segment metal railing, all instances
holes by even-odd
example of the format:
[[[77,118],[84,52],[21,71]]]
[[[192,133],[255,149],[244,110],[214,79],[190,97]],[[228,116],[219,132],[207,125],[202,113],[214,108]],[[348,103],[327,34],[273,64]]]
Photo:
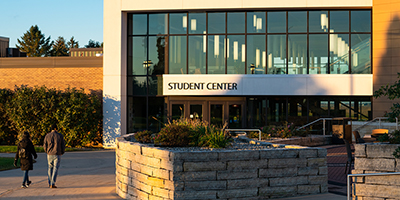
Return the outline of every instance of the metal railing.
[[[323,122],[323,135],[326,135],[326,120],[332,120],[336,118],[320,118],[303,126],[296,129],[297,130],[299,130],[311,125],[322,120]]]
[[[376,117],[378,118],[374,118],[374,119],[369,121],[366,123],[355,129],[354,130],[354,131],[358,131],[365,126],[377,120],[379,120],[379,130],[381,127],[381,120],[388,119],[388,117]],[[398,130],[398,119],[396,116],[396,130]]]
[[[232,131],[245,131],[243,132],[250,131],[258,131],[259,133],[259,141],[261,141],[261,130],[259,129],[224,129],[224,131],[229,131],[227,132]]]
[[[389,172],[385,173],[378,173],[362,174],[348,174],[347,179],[347,200],[351,200],[352,193],[351,192],[351,182],[350,178],[353,177],[357,177],[372,176],[376,176],[393,175],[400,175],[400,172]]]

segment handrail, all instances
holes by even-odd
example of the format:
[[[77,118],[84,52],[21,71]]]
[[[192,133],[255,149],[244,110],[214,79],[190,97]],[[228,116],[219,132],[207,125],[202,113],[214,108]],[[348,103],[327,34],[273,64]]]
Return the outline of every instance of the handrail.
[[[299,130],[304,128],[317,122],[323,120],[323,134],[324,136],[326,131],[325,122],[327,120],[332,120],[335,118],[320,118],[316,120],[307,124],[302,126],[302,127],[297,128],[296,130]]]
[[[365,126],[377,120],[379,120],[379,128],[381,128],[381,120],[383,119],[387,119],[390,117],[377,117],[373,119],[364,124],[359,127],[355,129],[354,130],[354,131],[358,131]],[[398,119],[396,116],[396,130],[398,130]]]
[[[224,131],[229,131],[227,132],[232,131],[258,131],[259,133],[259,141],[261,141],[261,130],[259,129],[224,129]]]
[[[362,174],[348,174],[347,177],[347,200],[351,200],[351,195],[352,197],[351,192],[350,181],[350,177],[355,177],[370,176],[374,176],[391,175],[400,175],[400,172],[388,172],[384,173],[378,173]]]

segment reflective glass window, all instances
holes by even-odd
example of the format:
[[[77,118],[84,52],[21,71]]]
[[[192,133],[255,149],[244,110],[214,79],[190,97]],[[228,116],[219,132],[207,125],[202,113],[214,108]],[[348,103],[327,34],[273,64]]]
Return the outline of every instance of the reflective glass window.
[[[351,11],[351,32],[371,32],[371,11],[367,11],[363,10],[364,11]]]
[[[187,14],[185,13],[170,13],[169,17],[170,25],[169,23],[170,29],[169,27],[170,34],[186,34],[187,32],[188,21]]]
[[[127,63],[130,63],[130,69],[128,70],[132,72],[129,74],[136,75],[146,75],[147,73],[147,69],[148,68],[144,67],[143,62],[147,60],[147,37],[131,37],[130,40],[132,47],[131,53],[128,55],[128,59],[131,60]]]
[[[147,105],[145,97],[129,97],[128,100],[128,131],[131,133],[143,130],[146,130],[146,109]]]
[[[268,39],[267,44],[268,44],[267,53],[267,73],[270,74],[286,74],[286,65],[287,61],[286,56],[286,35],[268,35]]]
[[[265,38],[265,35],[248,35],[247,38],[247,69],[247,74],[265,74],[266,60]]]
[[[189,74],[205,74],[206,68],[206,35],[202,36],[189,36],[189,53],[188,57],[189,63]]]
[[[267,12],[267,29],[268,33],[285,33],[286,31],[286,12]]]
[[[309,11],[309,32],[328,32],[328,26],[329,22],[328,17],[328,11]]]
[[[147,34],[147,14],[133,14],[131,18],[131,23],[129,27],[129,33],[133,35],[140,35]]]
[[[165,37],[163,36],[150,36],[149,39],[149,60],[153,63],[148,66],[149,70],[148,74],[151,75],[164,74],[165,58],[166,53],[165,42]]]
[[[228,12],[227,15],[227,32],[230,33],[245,33],[245,13],[243,12]]]
[[[148,105],[150,105],[148,109],[148,130],[150,130],[153,132],[158,132],[163,128],[165,123],[167,123],[166,115],[164,112],[165,108],[164,107],[164,98],[162,97],[149,97],[149,101]]]
[[[227,73],[230,74],[245,74],[245,63],[246,59],[245,54],[246,47],[245,42],[245,36],[243,35],[228,35],[227,41]]]
[[[223,35],[209,35],[208,38],[208,57],[207,55],[208,63],[208,74],[225,74],[225,45],[224,40],[225,42],[225,36]]]
[[[307,36],[303,34],[297,34],[295,35],[289,35],[288,40],[288,74],[307,74]]]
[[[225,17],[225,13],[223,12],[219,13],[208,13],[208,33],[211,34],[225,33],[225,21],[226,23]]]
[[[327,74],[329,73],[328,68],[328,35],[324,34],[310,34],[309,37],[309,74]]]
[[[184,104],[172,104],[172,112],[171,110],[172,116],[172,120],[176,120],[181,119],[185,117],[185,109]]]
[[[329,28],[331,33],[342,32],[348,32],[349,30],[349,11],[330,11],[330,15],[329,20],[330,21]]]
[[[186,61],[187,55],[187,37],[185,36],[170,36],[169,39],[169,74],[186,74],[187,72],[187,67],[186,69],[187,63],[187,59]]]
[[[265,12],[247,12],[247,33],[265,33],[265,26],[266,22],[265,17]]]
[[[136,76],[132,77],[128,77],[128,95],[147,95],[147,80],[146,76]]]
[[[307,12],[305,11],[289,11],[288,14],[288,31],[289,33],[300,32],[307,32]]]
[[[163,13],[165,14],[149,14],[149,34],[167,34],[168,32],[168,21],[167,23],[168,18],[167,14]]]
[[[148,91],[149,95],[153,95],[154,96],[158,95],[162,95],[162,76],[148,76]]]
[[[349,35],[347,34],[330,34],[330,74],[348,74],[349,68]]]
[[[206,32],[206,14],[204,13],[189,13],[189,33],[192,34],[205,34]]]
[[[351,37],[351,73],[354,74],[371,74],[371,35],[369,34],[352,34]]]

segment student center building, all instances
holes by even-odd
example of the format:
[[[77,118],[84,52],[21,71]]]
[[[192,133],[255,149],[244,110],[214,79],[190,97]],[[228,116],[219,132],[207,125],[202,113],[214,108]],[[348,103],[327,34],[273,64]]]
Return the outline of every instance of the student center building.
[[[400,44],[400,36],[396,35],[400,30],[400,18],[393,9],[400,7],[400,1],[394,6],[392,0],[383,1],[361,0],[356,1],[340,0],[333,1],[293,0],[278,1],[266,0],[205,0],[201,1],[181,0],[166,1],[154,0],[141,1],[135,0],[104,0],[104,108],[104,145],[112,146],[114,137],[146,129],[157,132],[168,119],[187,118],[197,118],[220,126],[227,122],[229,128],[258,128],[287,121],[299,126],[323,117],[349,117],[355,120],[368,120],[381,116],[390,109],[391,101],[373,99],[373,91],[382,86],[397,80],[397,63],[395,59],[400,56]]]

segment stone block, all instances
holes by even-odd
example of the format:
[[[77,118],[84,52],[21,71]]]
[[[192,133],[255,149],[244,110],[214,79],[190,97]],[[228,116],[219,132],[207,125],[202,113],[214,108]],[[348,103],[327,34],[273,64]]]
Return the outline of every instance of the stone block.
[[[149,199],[147,200],[165,200],[166,198],[161,197],[152,195],[149,195]]]
[[[301,176],[306,175],[318,175],[319,169],[319,167],[300,167],[299,169],[298,167],[297,174]]]
[[[268,159],[263,159],[259,160],[243,161],[227,161],[227,170],[239,170],[239,171],[243,169],[263,168],[268,168]]]
[[[258,160],[260,157],[260,151],[259,151],[253,150],[255,151],[231,151],[219,152],[219,161],[229,161],[234,160],[232,161],[245,160]]]
[[[327,166],[327,158],[308,158],[307,161],[307,166],[310,167],[316,167]]]
[[[325,148],[318,148],[317,151],[318,151],[317,155],[319,158],[323,158],[327,157],[327,149]]]
[[[125,193],[127,193],[128,189],[128,184],[126,183],[122,183],[121,181],[120,186],[120,190]]]
[[[132,145],[130,145],[127,149],[127,151],[131,152],[135,154],[140,155],[142,154],[141,147],[142,149],[142,145],[138,143],[132,143]]]
[[[281,187],[261,187],[259,190],[259,196],[263,197],[276,196],[291,196],[297,194],[297,186],[283,186]]]
[[[318,168],[319,169],[318,174],[321,175],[327,175],[328,173],[328,167],[327,166],[323,166]]]
[[[218,171],[217,174],[217,180],[223,180],[240,179],[244,179],[257,178],[258,176],[258,169],[244,169],[239,171],[235,170],[231,171],[232,170],[222,171]]]
[[[135,171],[140,172],[141,171],[141,167],[142,165],[136,162],[132,162],[131,165],[130,169]]]
[[[142,164],[142,165],[151,166],[156,168],[160,168],[161,164],[161,159],[159,158],[149,157],[141,155],[138,155],[137,153],[136,158],[136,162]]]
[[[132,187],[136,188],[147,193],[147,194],[151,194],[152,188],[152,186],[147,184],[145,183],[147,182],[133,181],[132,182]]]
[[[373,171],[371,170],[382,171],[393,172],[395,169],[395,160],[393,159],[387,159],[383,158],[381,159],[375,158],[377,159],[360,158],[356,158],[355,161],[354,168],[358,170],[368,170]]]
[[[259,178],[257,179],[241,179],[231,180],[227,180],[227,184],[228,190],[233,189],[238,189],[242,188],[243,189],[247,188],[264,187],[268,187],[269,180],[267,178],[263,179],[264,178]]]
[[[299,158],[314,158],[318,157],[318,150],[313,148],[305,148],[303,149],[299,149]]]
[[[300,150],[294,149],[266,149],[260,151],[260,159],[278,158],[294,158],[298,157],[299,151]]]
[[[143,146],[142,149],[142,155],[144,156],[156,158],[168,160],[170,159],[170,151],[161,149],[159,148],[153,147],[149,147]]]
[[[366,153],[368,158],[390,158],[394,159],[393,153],[400,145],[394,144],[369,144],[367,145],[366,146]]]
[[[148,166],[142,165],[141,168],[140,172],[147,175],[151,176],[168,180],[170,179],[170,174],[168,170],[160,169],[161,168],[156,168]]]
[[[298,176],[296,177],[288,177],[274,178],[270,178],[270,184],[268,184],[272,187],[281,186],[292,186],[304,184],[308,184],[308,180],[307,176]]]
[[[170,160],[173,161],[191,161],[189,162],[196,161],[206,161],[204,162],[211,161],[218,161],[219,156],[217,152],[176,152],[172,151],[170,154]]]
[[[395,159],[395,164],[396,162],[395,166],[396,164],[395,170],[396,172],[400,172],[400,159]]]
[[[176,191],[175,190],[173,199],[176,200],[184,200],[201,199],[216,199],[217,191],[212,191],[207,190],[209,191]]]
[[[373,185],[373,184],[380,185],[387,185],[396,186],[400,186],[400,175],[390,175],[386,176],[365,176],[365,183]]]
[[[224,198],[228,199],[237,198],[252,197],[256,197],[258,194],[258,188],[248,188],[246,189],[242,189],[226,190],[218,191],[217,194],[217,198],[220,199],[224,199]]]
[[[120,157],[118,165],[120,165],[121,166],[129,169],[131,166],[131,161],[121,158]]]
[[[160,188],[165,186],[165,179],[156,178],[152,177],[148,177],[146,182],[147,184],[152,186],[155,187],[160,187]]]
[[[131,180],[145,182],[148,180],[149,176],[136,171],[130,170],[129,173],[129,177],[133,179]]]
[[[268,166],[270,168],[283,168],[300,167],[306,167],[307,165],[307,159],[305,158],[284,158],[280,159],[269,159]]]
[[[185,181],[184,188],[185,191],[196,190],[196,191],[211,190],[226,190],[227,186],[227,185],[226,181]]]
[[[364,144],[354,144],[355,151],[354,152],[354,156],[360,158],[365,158],[366,156],[366,145]]]
[[[129,184],[130,182],[130,180],[128,176],[120,174],[117,174],[116,176],[120,182],[124,183],[125,184]]]
[[[378,185],[360,184],[355,184],[355,194],[352,195],[359,196],[377,197],[384,198],[392,198],[397,199],[399,196],[400,198],[400,187],[396,186],[382,185]]]
[[[298,185],[298,194],[313,194],[320,193],[320,185]]]
[[[259,177],[262,178],[279,177],[291,177],[296,176],[298,172],[297,173],[298,168],[294,167],[292,168],[273,168],[263,169],[259,169]]]
[[[177,172],[173,173],[171,172],[170,176],[170,180],[179,181],[191,181],[210,180],[217,180],[217,172],[215,171],[198,171],[194,172]]]
[[[184,182],[182,181],[176,181],[164,180],[164,188],[168,189],[172,191],[182,191],[184,188]]]
[[[165,189],[157,187],[153,187],[152,193],[151,194],[155,196],[166,198],[173,198],[169,196],[170,192],[168,189]]]
[[[126,177],[129,173],[128,172],[128,168],[123,167],[118,165],[116,165],[116,173],[119,174],[126,175]]]
[[[314,185],[327,185],[328,183],[328,176],[326,175],[321,175],[317,176],[308,176],[308,183]]]
[[[358,183],[364,183],[364,181],[365,177],[363,176],[359,176],[361,177],[352,177],[352,181]],[[355,169],[350,173],[355,174],[364,174],[365,171],[363,170],[357,170]]]
[[[209,161],[207,162],[184,162],[183,165],[184,171],[213,171],[222,170],[226,170],[226,162],[213,161]]]
[[[183,171],[183,161],[171,161],[163,159],[161,159],[160,166],[161,169],[165,169],[173,172],[179,172]]]
[[[321,193],[328,193],[328,185],[321,185],[320,188]]]

